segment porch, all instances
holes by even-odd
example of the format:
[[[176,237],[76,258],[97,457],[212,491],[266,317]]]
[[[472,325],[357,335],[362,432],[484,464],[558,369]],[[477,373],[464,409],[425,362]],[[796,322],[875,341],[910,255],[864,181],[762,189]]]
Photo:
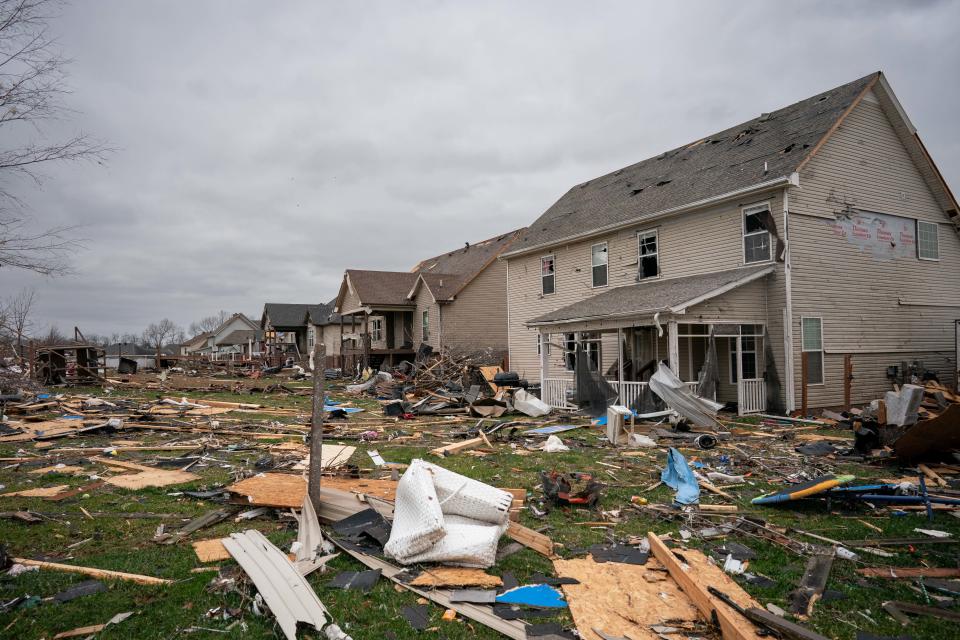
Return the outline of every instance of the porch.
[[[693,392],[723,403],[735,403],[739,415],[766,412],[766,387],[763,351],[766,327],[762,324],[729,324],[670,322],[666,328],[653,325],[641,325],[610,330],[568,332],[561,334],[540,334],[541,354],[546,351],[546,358],[541,358],[541,398],[555,408],[576,408],[568,401],[575,389],[573,370],[575,357],[587,357],[592,370],[603,372],[603,377],[617,393],[617,404],[632,407],[638,406],[658,362],[664,361]],[[552,357],[558,349],[562,354],[562,360]]]
[[[642,410],[642,405],[650,405],[647,383],[662,361],[694,392],[717,402],[735,404],[740,415],[767,411],[768,390],[779,395],[779,387],[767,388],[768,372],[775,382],[776,370],[767,371],[769,339],[767,335],[765,289],[762,279],[776,270],[771,264],[671,279],[659,279],[607,290],[528,321],[527,326],[536,330],[542,399],[553,407],[568,408],[570,394],[575,385],[574,371],[577,358],[586,358],[590,369],[601,373],[617,393],[617,403]]]
[[[407,308],[385,307],[374,307],[341,314],[340,327],[341,352],[343,367],[352,369],[359,365],[364,366],[377,366],[383,363],[393,366],[404,360],[412,360],[416,353],[413,336],[413,310]]]

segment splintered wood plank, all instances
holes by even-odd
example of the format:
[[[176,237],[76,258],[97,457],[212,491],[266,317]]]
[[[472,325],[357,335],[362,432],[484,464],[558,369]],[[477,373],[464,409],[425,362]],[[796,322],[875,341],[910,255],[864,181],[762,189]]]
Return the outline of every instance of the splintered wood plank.
[[[307,489],[306,479],[299,475],[276,473],[266,473],[250,477],[227,487],[228,491],[243,497],[249,505],[297,509],[301,508]],[[322,481],[322,485],[327,486],[326,482]]]
[[[917,567],[869,567],[856,570],[858,574],[868,577],[894,579],[905,578],[903,579],[924,577],[943,578],[955,578],[960,577],[960,568],[939,568]]]
[[[591,558],[569,560],[554,559],[553,563],[557,576],[577,579],[581,584],[561,585],[580,636],[587,640],[603,640],[596,631],[615,637],[627,637],[633,640],[653,640],[659,638],[649,627],[670,620],[672,626],[678,626],[677,622],[695,622],[699,616],[697,608],[675,582],[667,578],[662,565],[652,557],[644,566],[613,562],[597,563]]]
[[[649,532],[648,537],[652,553],[667,569],[671,576],[700,611],[704,619],[711,620],[715,611],[724,640],[759,640],[760,636],[752,623],[732,608],[708,592],[707,587],[713,586],[727,595],[740,606],[746,608],[754,607],[763,608],[719,567],[713,564],[700,551],[685,549],[682,553],[685,563],[665,545],[656,534]]]
[[[193,542],[192,545],[198,558],[202,562],[209,562],[225,560],[230,558],[231,556],[224,546],[221,539],[215,539],[202,540]]]
[[[812,614],[813,608],[824,592],[834,558],[832,551],[828,553],[816,554],[810,557],[807,564],[799,586],[787,596],[790,603],[789,611],[802,620],[806,619]]]
[[[61,632],[53,636],[53,640],[60,640],[73,637],[93,635],[103,630],[107,626],[104,624],[97,624],[84,627],[81,627],[68,631]]]
[[[436,587],[461,586],[488,587],[498,587],[503,585],[502,578],[491,575],[480,569],[456,567],[439,566],[426,569],[409,584],[415,586]]]
[[[36,566],[42,569],[82,574],[96,578],[111,579],[116,579],[151,585],[159,585],[172,584],[172,580],[143,575],[80,566],[34,560],[22,558],[14,558],[14,562],[29,566]]]
[[[550,538],[540,533],[526,527],[514,521],[510,521],[506,533],[510,538],[547,557],[553,557],[553,543]]]

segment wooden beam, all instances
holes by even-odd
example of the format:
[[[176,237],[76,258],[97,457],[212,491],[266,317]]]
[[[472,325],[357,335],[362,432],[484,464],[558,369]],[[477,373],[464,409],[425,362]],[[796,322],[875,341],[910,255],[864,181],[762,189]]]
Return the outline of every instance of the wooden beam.
[[[485,438],[478,437],[436,448],[430,451],[430,454],[442,457],[463,451],[476,448],[485,445]]]
[[[14,558],[14,562],[28,566],[36,566],[42,569],[53,570],[87,575],[95,578],[114,579],[129,581],[141,584],[154,585],[172,584],[172,580],[143,575],[80,566],[18,558]]]
[[[511,521],[506,532],[508,537],[549,558],[554,557],[553,544],[551,539],[545,535],[528,528],[516,522]]]
[[[647,534],[651,552],[664,565],[671,576],[678,584],[698,609],[706,620],[713,621],[715,613],[724,640],[755,640],[758,636],[755,626],[732,608],[707,592],[707,585],[703,584],[689,571],[690,567],[681,561],[652,531]]]
[[[856,570],[858,574],[868,577],[894,579],[909,579],[922,577],[941,578],[956,578],[960,577],[960,568],[939,568],[917,567],[869,567]]]
[[[851,354],[845,354],[844,359],[844,374],[843,378],[844,386],[844,410],[849,411],[851,407],[852,384],[853,376],[853,367]]]

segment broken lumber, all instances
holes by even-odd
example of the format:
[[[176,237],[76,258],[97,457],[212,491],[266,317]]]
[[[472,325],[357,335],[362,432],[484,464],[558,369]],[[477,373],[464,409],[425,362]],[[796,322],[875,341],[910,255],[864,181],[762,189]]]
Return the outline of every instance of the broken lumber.
[[[960,577],[960,568],[939,568],[917,567],[868,567],[855,570],[858,574],[868,577],[889,579],[930,577],[933,578],[956,578]]]
[[[87,575],[95,578],[114,579],[129,581],[141,584],[150,585],[172,584],[172,580],[143,575],[80,566],[18,558],[14,558],[14,562],[28,566],[35,566],[44,569]]]
[[[730,578],[722,570],[706,561],[693,566],[680,560],[652,531],[647,535],[652,554],[666,567],[668,572],[700,611],[702,616],[708,621],[713,620],[715,614],[724,640],[757,640],[761,637],[754,626],[733,608],[706,591],[708,586],[713,586],[728,594],[743,608],[758,607],[756,603]],[[685,554],[692,557],[700,552],[685,550]]]
[[[554,557],[553,548],[553,543],[551,539],[545,535],[528,528],[514,521],[510,521],[506,533],[510,538],[549,558]]]
[[[802,620],[808,618],[812,613],[813,608],[824,592],[834,558],[834,554],[832,550],[828,553],[819,553],[810,557],[798,587],[787,596],[790,603],[789,611]]]
[[[485,438],[479,437],[467,440],[436,448],[430,451],[430,454],[442,457],[463,451],[476,448],[485,444]]]

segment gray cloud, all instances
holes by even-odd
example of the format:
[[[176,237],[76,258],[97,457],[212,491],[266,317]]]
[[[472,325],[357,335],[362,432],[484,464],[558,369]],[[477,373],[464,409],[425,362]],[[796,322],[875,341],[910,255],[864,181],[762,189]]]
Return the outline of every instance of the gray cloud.
[[[41,322],[93,332],[137,331],[164,315],[182,324],[220,309],[255,311],[266,301],[322,301],[335,295],[343,268],[407,269],[423,257],[529,223],[574,184],[883,68],[950,184],[960,184],[960,145],[954,120],[960,93],[954,79],[960,53],[954,30],[960,19],[958,2],[654,3],[650,2],[398,3],[104,2],[73,4],[53,26],[72,64],[70,105],[80,113],[49,133],[90,132],[118,148],[107,166],[79,164],[52,168],[41,190],[24,183],[17,187],[38,225],[76,224],[88,242],[74,258],[75,274],[54,281],[11,271],[0,273],[0,293],[36,285]]]

